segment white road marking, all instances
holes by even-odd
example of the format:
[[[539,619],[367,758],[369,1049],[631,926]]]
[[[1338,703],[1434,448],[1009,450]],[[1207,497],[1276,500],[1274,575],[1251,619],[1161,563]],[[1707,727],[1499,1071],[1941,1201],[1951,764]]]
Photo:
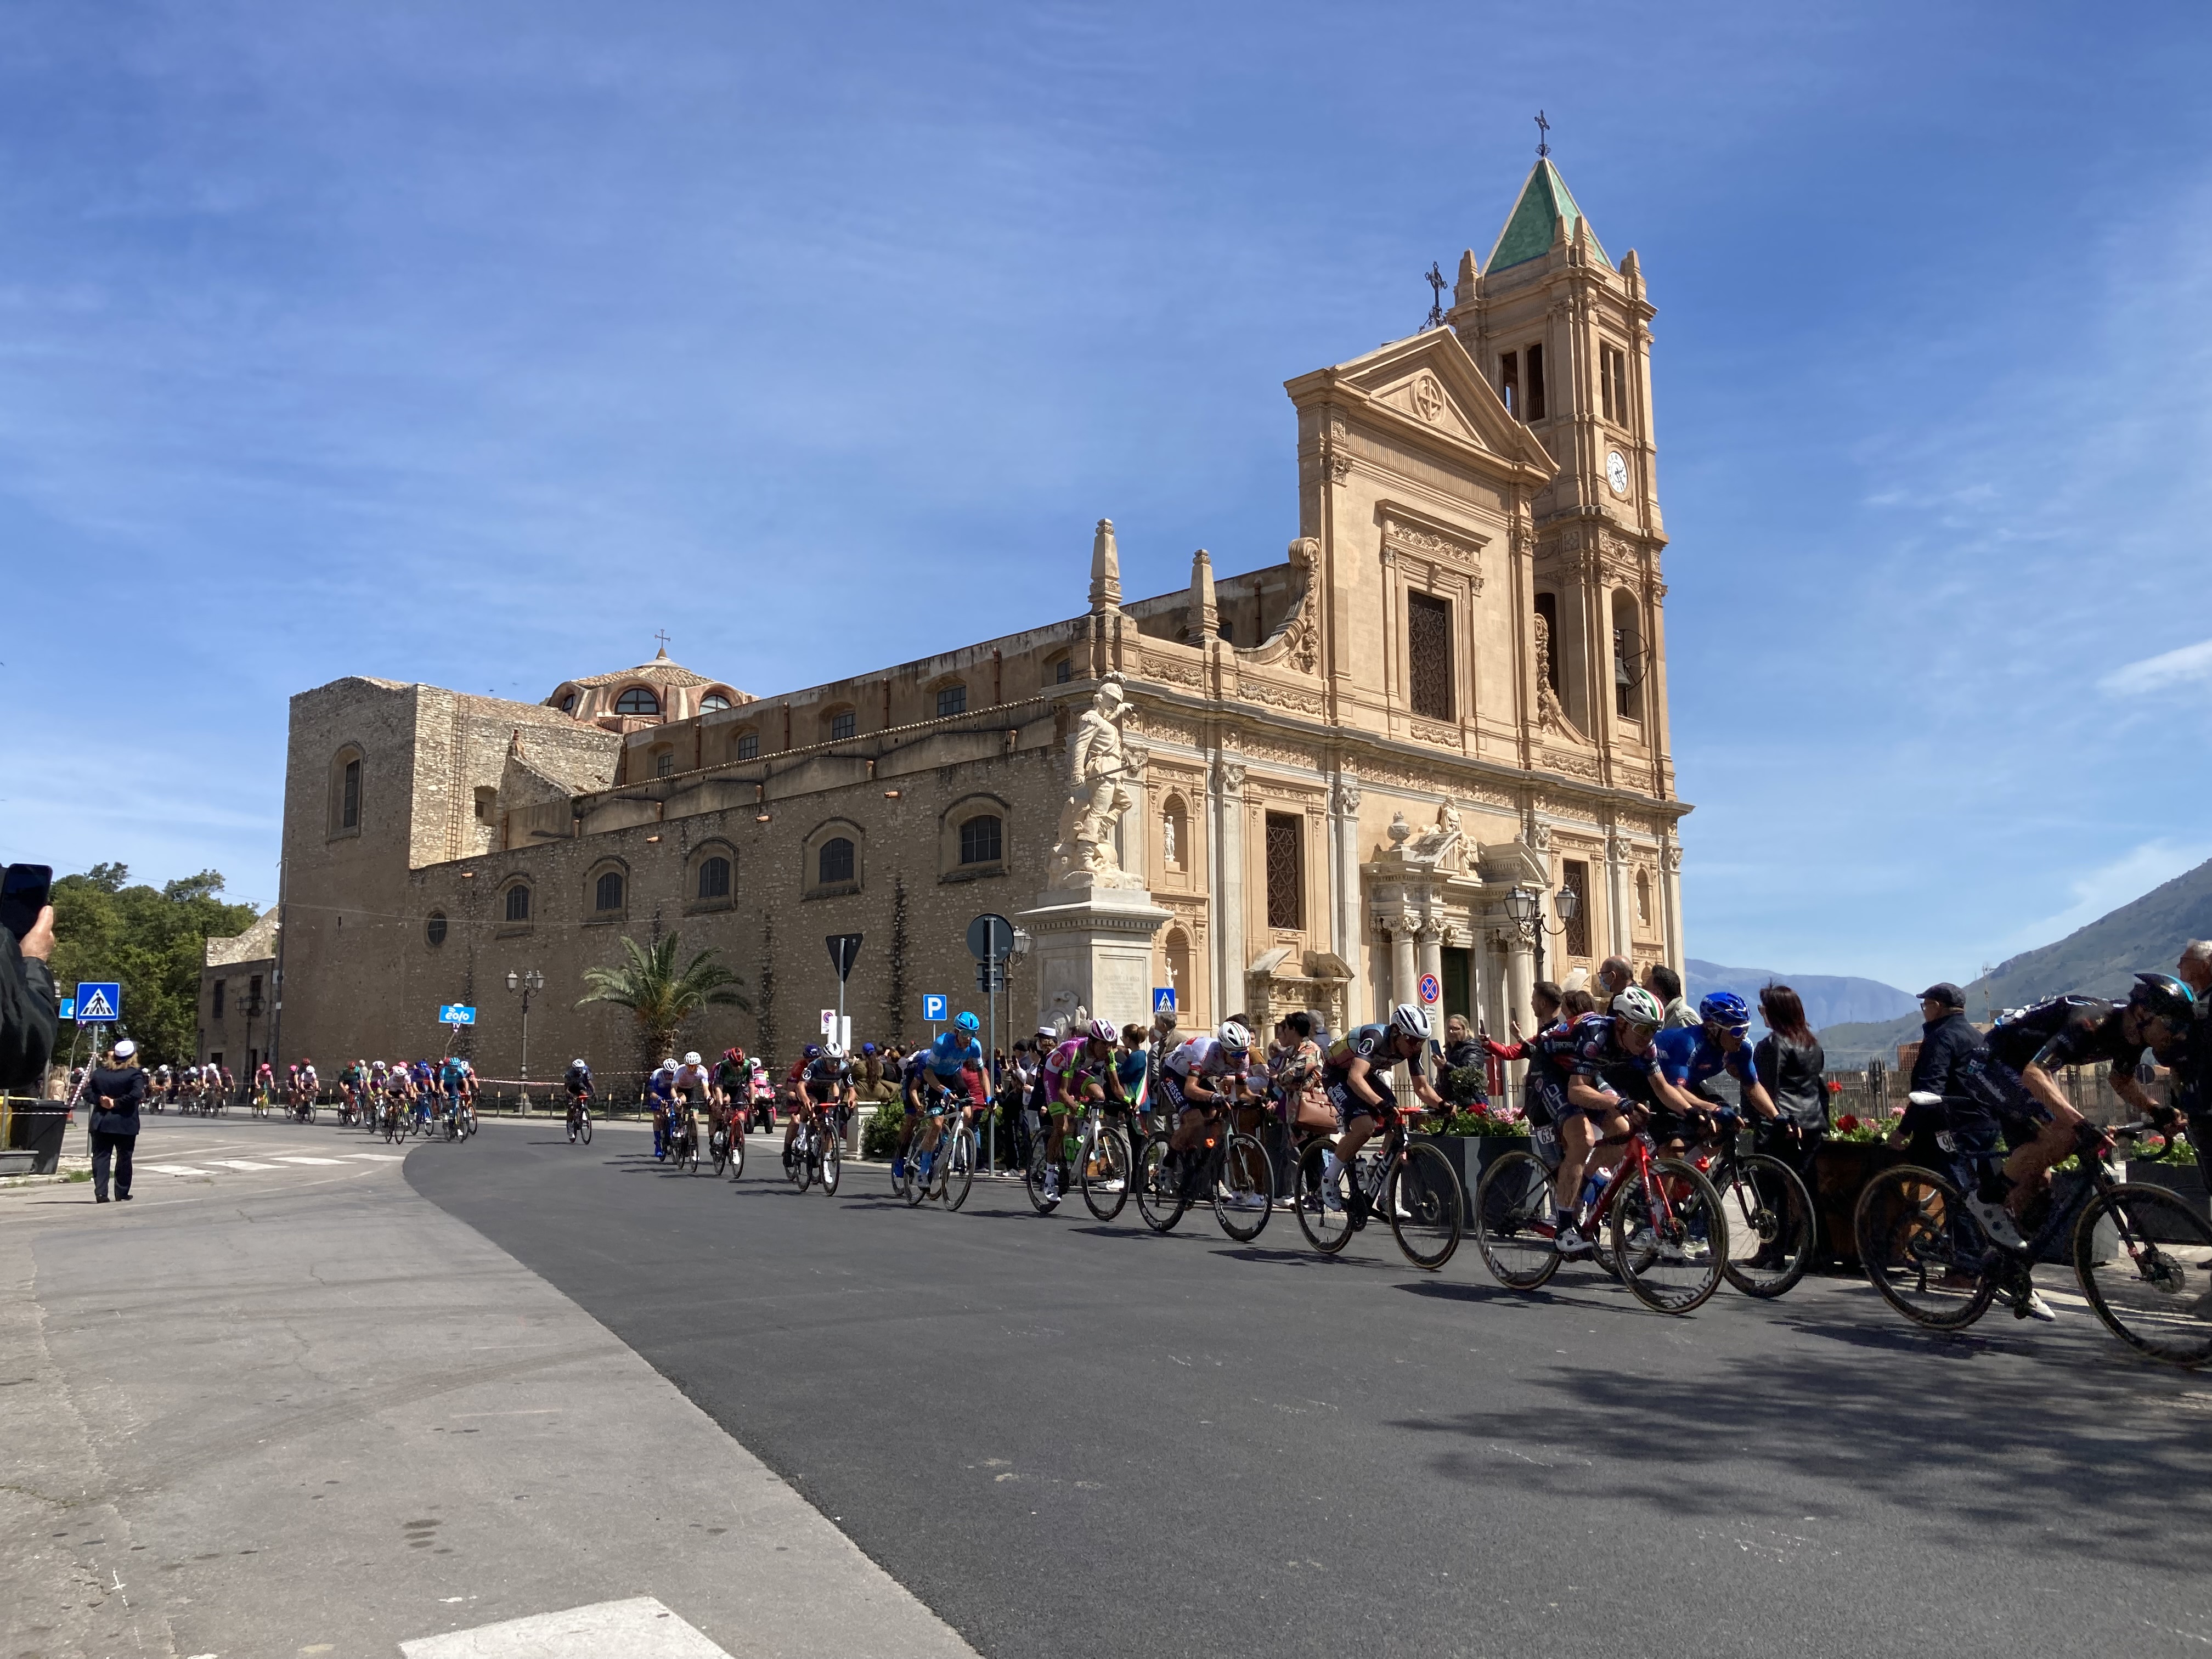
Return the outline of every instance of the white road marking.
[[[212,1161],[234,1170],[248,1171],[263,1171],[278,1169],[279,1165],[240,1159],[222,1159]]]
[[[727,1652],[651,1596],[641,1597],[572,1608],[399,1644],[404,1659],[604,1659],[617,1654],[626,1659],[731,1659]]]
[[[361,1152],[345,1155],[351,1158],[378,1161],[404,1161],[404,1155],[369,1152]]]
[[[341,1166],[343,1160],[317,1157],[293,1155],[279,1155],[279,1162],[297,1164],[335,1166]]]
[[[136,1166],[156,1173],[176,1176],[204,1176],[209,1175],[210,1171],[194,1166],[161,1164],[147,1164]]]

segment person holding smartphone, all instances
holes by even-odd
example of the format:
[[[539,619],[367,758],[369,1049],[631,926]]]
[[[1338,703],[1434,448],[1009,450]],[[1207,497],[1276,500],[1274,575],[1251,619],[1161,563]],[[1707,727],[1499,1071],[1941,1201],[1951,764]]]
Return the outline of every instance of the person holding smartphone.
[[[0,880],[0,948],[5,961],[0,963],[0,1091],[41,1086],[58,1039],[58,1005],[48,962],[54,946],[53,914],[49,899],[52,870],[45,866],[9,865]]]

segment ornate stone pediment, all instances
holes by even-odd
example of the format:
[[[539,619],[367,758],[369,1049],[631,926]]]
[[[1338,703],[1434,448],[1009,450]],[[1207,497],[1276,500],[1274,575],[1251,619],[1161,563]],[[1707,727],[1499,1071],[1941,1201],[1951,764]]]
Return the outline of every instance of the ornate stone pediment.
[[[1403,558],[1425,561],[1467,577],[1474,592],[1480,594],[1485,583],[1480,553],[1485,538],[1452,530],[1409,515],[1402,509],[1386,506],[1381,514],[1382,545],[1385,561]]]

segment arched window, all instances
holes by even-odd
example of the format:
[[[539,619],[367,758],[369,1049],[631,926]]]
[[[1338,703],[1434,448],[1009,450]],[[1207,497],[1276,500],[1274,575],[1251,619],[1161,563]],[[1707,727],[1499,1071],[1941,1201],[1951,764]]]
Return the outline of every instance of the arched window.
[[[519,882],[507,889],[505,896],[505,919],[508,924],[526,924],[531,921],[532,901],[531,890],[527,884]]]
[[[734,759],[740,762],[750,761],[758,758],[760,748],[760,737],[757,731],[749,730],[738,735],[733,744],[732,755]]]
[[[731,885],[731,860],[726,857],[716,855],[704,860],[698,867],[696,896],[699,900],[723,899],[729,896]]]
[[[1639,870],[1636,875],[1635,888],[1637,919],[1639,925],[1649,926],[1651,917],[1651,892],[1649,872]]]
[[[1632,595],[1623,589],[1613,594],[1612,608],[1614,702],[1616,714],[1621,719],[1641,720],[1644,717],[1643,684],[1644,678],[1644,651],[1637,604]]]
[[[672,750],[663,749],[657,751],[655,756],[654,770],[655,776],[665,778],[672,775],[675,770],[675,756]]]
[[[939,688],[936,695],[936,710],[938,717],[946,717],[964,713],[967,706],[967,689],[964,684],[956,684]]]
[[[633,686],[624,690],[617,701],[615,710],[618,714],[638,716],[658,716],[661,711],[661,705],[656,694],[646,686]]]
[[[558,705],[562,712],[571,714],[574,712],[577,702],[577,694],[572,690],[562,696]]]
[[[611,870],[601,873],[597,879],[594,890],[594,908],[600,912],[616,911],[623,908],[624,888],[622,872]]]
[[[447,919],[443,912],[434,912],[427,918],[425,933],[427,942],[434,947],[441,945],[444,943],[447,935]]]
[[[1166,936],[1164,951],[1169,980],[1176,994],[1181,1022],[1187,1030],[1195,1024],[1197,999],[1191,973],[1191,942],[1188,933],[1180,927],[1170,927]]]
[[[817,856],[817,884],[823,886],[850,883],[855,879],[855,845],[848,837],[835,836],[821,844]]]
[[[855,737],[857,726],[855,709],[848,707],[825,711],[822,718],[821,728],[824,739],[834,742],[848,740]]]
[[[1189,841],[1188,806],[1180,794],[1170,794],[1164,804],[1161,835],[1164,865],[1171,872],[1188,869],[1192,854]]]
[[[1002,821],[997,815],[983,814],[965,820],[960,826],[960,864],[964,865],[998,863],[1002,858]]]
[[[726,709],[733,706],[731,697],[718,690],[708,692],[702,699],[699,708],[702,713],[714,712]]]

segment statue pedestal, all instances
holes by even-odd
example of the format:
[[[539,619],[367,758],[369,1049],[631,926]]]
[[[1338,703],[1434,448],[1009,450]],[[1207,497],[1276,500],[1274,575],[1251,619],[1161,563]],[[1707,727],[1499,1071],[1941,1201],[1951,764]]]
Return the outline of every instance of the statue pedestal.
[[[1155,905],[1146,890],[1088,886],[1058,889],[1046,893],[1038,907],[1018,915],[1015,920],[1031,937],[1040,990],[1039,1024],[1074,1018],[1079,1006],[1090,1017],[1106,1018],[1116,1025],[1150,1022],[1152,941],[1171,914]]]

